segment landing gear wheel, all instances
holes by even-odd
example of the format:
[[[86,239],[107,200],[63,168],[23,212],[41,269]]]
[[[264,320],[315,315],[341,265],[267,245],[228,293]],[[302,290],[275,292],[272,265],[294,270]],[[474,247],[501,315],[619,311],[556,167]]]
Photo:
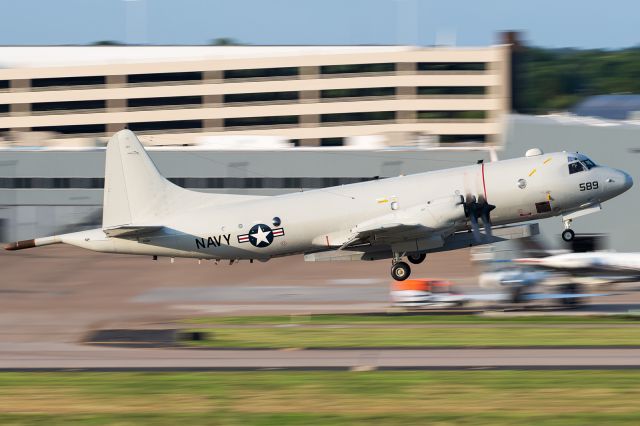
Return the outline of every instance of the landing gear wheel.
[[[418,253],[420,254],[408,255],[407,257],[408,261],[413,264],[418,264],[422,263],[425,259],[426,257],[426,253]]]
[[[573,240],[575,236],[575,232],[571,229],[565,229],[562,233],[561,235],[563,240],[567,242],[569,242]]]
[[[410,268],[408,264],[404,262],[397,262],[392,266],[391,273],[392,278],[397,281],[403,281],[408,278],[411,272]]]

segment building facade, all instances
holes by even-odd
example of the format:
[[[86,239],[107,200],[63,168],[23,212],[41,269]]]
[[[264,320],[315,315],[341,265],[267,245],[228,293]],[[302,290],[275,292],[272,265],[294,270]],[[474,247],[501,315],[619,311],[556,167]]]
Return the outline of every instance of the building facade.
[[[477,48],[386,46],[189,46],[181,47],[127,46],[0,47],[0,131],[14,139],[21,137],[72,144],[71,139],[103,138],[125,127],[143,135],[156,135],[143,141],[147,144],[191,143],[203,135],[276,135],[287,138],[299,146],[340,146],[348,137],[364,135],[386,135],[390,144],[403,144],[410,135],[424,135],[439,143],[481,142],[498,143],[501,130],[501,118],[509,107],[510,78],[509,47],[503,45]]]

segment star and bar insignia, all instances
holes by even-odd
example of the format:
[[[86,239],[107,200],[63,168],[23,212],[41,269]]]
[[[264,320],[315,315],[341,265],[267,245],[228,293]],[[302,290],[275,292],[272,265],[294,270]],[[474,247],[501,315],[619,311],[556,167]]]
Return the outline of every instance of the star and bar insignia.
[[[273,229],[269,226],[265,224],[256,224],[250,229],[249,233],[238,235],[238,243],[243,243],[250,242],[253,246],[261,248],[268,247],[272,243],[274,238],[284,236],[284,228],[277,228]]]

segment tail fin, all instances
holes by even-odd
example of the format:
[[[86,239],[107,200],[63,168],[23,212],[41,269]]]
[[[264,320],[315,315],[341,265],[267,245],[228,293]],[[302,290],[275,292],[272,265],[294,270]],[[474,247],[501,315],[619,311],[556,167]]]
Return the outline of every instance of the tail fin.
[[[158,216],[157,209],[166,201],[167,193],[171,191],[172,184],[162,177],[133,132],[125,129],[117,133],[109,140],[106,152],[105,185],[104,192],[103,223],[104,228],[152,221]]]
[[[126,129],[118,132],[109,140],[106,152],[106,160],[103,217],[103,229],[129,225],[148,225],[155,226],[164,224],[168,217],[190,208],[199,207],[209,204],[217,205],[259,198],[261,196],[251,196],[203,193],[187,190],[172,183],[163,177],[159,172],[134,133]]]

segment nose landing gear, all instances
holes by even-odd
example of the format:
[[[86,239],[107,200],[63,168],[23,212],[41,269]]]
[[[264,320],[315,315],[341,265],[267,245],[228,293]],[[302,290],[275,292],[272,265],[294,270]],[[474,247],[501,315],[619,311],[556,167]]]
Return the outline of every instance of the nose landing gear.
[[[563,221],[564,223],[565,230],[561,233],[562,238],[565,242],[569,242],[573,240],[575,236],[575,232],[571,229],[571,224],[572,220],[571,219],[567,219]]]

